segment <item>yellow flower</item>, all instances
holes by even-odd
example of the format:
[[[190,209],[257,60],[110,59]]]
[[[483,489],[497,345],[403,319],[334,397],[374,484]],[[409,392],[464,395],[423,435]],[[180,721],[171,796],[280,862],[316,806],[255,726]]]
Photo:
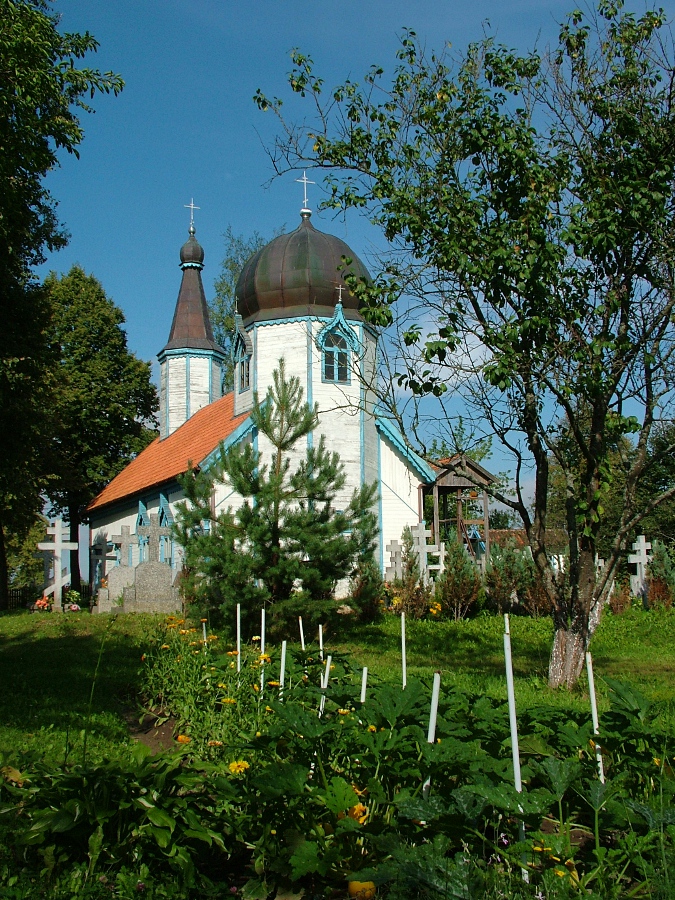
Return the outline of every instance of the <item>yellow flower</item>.
[[[217,686],[222,689],[227,689],[227,685],[221,682],[217,684]]]
[[[260,689],[258,684],[254,684],[253,686],[253,690],[256,692],[259,692]]]
[[[168,622],[173,621],[175,620],[175,616],[168,616],[167,619]]]
[[[223,742],[221,741],[215,740],[212,740],[208,741],[208,746],[215,747],[223,746]]]
[[[177,742],[182,744],[186,744],[191,742],[191,738],[187,735],[183,734],[179,734],[176,739]]]
[[[268,685],[272,687],[278,687],[280,686],[280,682],[278,681],[267,681]]]
[[[267,662],[271,662],[271,657],[267,654],[261,654],[259,658],[260,662],[262,663]]]
[[[222,701],[224,704],[233,705],[237,703],[236,699],[227,697],[229,698],[224,698]]]
[[[371,724],[371,725],[368,726],[367,730],[370,732],[376,732],[377,730],[376,726]]]
[[[271,707],[270,706],[266,706],[266,710],[267,712],[271,712],[273,711]]]
[[[363,825],[368,816],[368,811],[366,805],[359,803],[348,809],[348,816]]]
[[[660,767],[661,765],[661,759],[659,758],[654,757],[653,760],[653,762],[656,767]]]
[[[185,620],[183,619],[179,619],[176,624],[179,625],[185,624]]]
[[[255,735],[256,738],[261,737],[261,732],[259,731],[257,731]]]
[[[260,640],[260,636],[258,635],[252,637],[252,641],[255,642],[259,642]]]
[[[207,619],[205,618],[201,618],[200,621],[202,623],[206,623],[207,621]]]
[[[218,636],[214,634],[210,634],[207,638],[208,641],[214,641],[218,640]]]
[[[338,714],[344,716],[349,715],[350,711],[351,710],[345,709],[340,709],[342,708],[338,709]]]
[[[226,655],[231,656],[237,656],[239,655],[237,650],[230,650],[232,651],[228,651]]]
[[[234,775],[239,775],[244,774],[246,770],[250,768],[250,764],[244,760],[230,762],[228,767],[230,772]]]
[[[167,629],[172,629],[177,627],[175,623],[173,623],[167,625]]]
[[[167,644],[163,644],[161,647],[161,649],[170,649],[170,646]]]
[[[188,634],[188,630],[186,629],[181,628],[180,630],[179,628],[179,632],[181,635],[185,635]]]

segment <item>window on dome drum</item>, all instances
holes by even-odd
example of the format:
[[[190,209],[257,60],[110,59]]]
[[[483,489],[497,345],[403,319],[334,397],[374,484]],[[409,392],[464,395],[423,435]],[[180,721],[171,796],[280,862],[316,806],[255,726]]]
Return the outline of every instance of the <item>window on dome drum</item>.
[[[250,357],[244,357],[239,364],[239,393],[243,392],[249,389],[250,385]]]
[[[325,342],[324,349],[324,378],[326,382],[348,383],[349,379],[349,363],[347,343],[345,338],[338,334],[333,333],[328,335]]]

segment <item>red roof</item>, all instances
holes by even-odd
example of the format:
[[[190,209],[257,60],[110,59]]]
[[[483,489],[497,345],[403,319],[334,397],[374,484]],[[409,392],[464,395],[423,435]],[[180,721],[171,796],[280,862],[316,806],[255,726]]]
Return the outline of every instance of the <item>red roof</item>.
[[[234,417],[233,412],[234,393],[230,392],[218,400],[201,409],[170,435],[162,440],[157,438],[147,447],[120,473],[111,481],[86,508],[90,512],[148,489],[173,480],[188,470],[188,464],[198,465],[248,418],[248,413]]]

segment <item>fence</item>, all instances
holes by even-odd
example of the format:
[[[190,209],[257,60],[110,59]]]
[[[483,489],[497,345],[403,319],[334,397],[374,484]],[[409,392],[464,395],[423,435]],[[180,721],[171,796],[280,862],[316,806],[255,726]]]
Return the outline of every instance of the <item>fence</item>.
[[[24,609],[42,595],[42,588],[30,585],[18,588],[10,588],[8,598],[8,609],[13,610]],[[88,583],[82,583],[80,591],[81,600],[79,604],[83,607],[87,607],[91,605],[92,590]]]

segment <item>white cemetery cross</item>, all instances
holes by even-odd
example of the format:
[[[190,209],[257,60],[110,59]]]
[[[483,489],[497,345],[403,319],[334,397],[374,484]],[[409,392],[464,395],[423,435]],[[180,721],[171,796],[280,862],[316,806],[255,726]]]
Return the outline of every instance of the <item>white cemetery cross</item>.
[[[420,572],[421,582],[428,583],[432,571],[436,577],[444,571],[446,550],[444,543],[434,544],[428,544],[427,539],[431,537],[431,531],[425,528],[424,523],[422,522],[410,528],[414,543],[414,550],[417,556]],[[438,563],[429,563],[429,555],[438,557]]]
[[[119,565],[125,567],[132,565],[130,551],[133,552],[132,547],[138,544],[138,540],[136,536],[131,534],[130,526],[124,524],[121,528],[121,535],[112,535],[111,541],[115,544],[120,546],[120,552]]]
[[[388,582],[403,578],[402,547],[397,540],[392,540],[392,542],[386,545],[386,550],[390,555],[390,564],[385,571],[385,580]]]
[[[54,580],[53,584],[45,588],[44,594],[53,594],[55,607],[60,610],[62,602],[62,590],[66,579],[63,574],[62,557],[64,551],[78,550],[78,543],[63,539],[68,536],[69,529],[65,527],[60,518],[55,520],[54,525],[47,528],[47,535],[53,535],[53,541],[40,542],[37,546],[39,550],[53,553],[53,560]]]
[[[632,545],[633,553],[629,554],[628,559],[630,564],[636,565],[637,569],[636,574],[630,577],[631,594],[636,597],[642,594],[645,586],[646,576],[646,568],[651,558],[650,552],[652,546],[650,542],[647,542],[644,535],[639,535],[636,540]]]
[[[148,541],[148,561],[153,562],[158,562],[160,557],[159,548],[161,537],[169,537],[171,534],[171,528],[159,526],[159,515],[155,513],[150,513],[150,526],[140,526],[136,529],[139,537],[147,537]]]

